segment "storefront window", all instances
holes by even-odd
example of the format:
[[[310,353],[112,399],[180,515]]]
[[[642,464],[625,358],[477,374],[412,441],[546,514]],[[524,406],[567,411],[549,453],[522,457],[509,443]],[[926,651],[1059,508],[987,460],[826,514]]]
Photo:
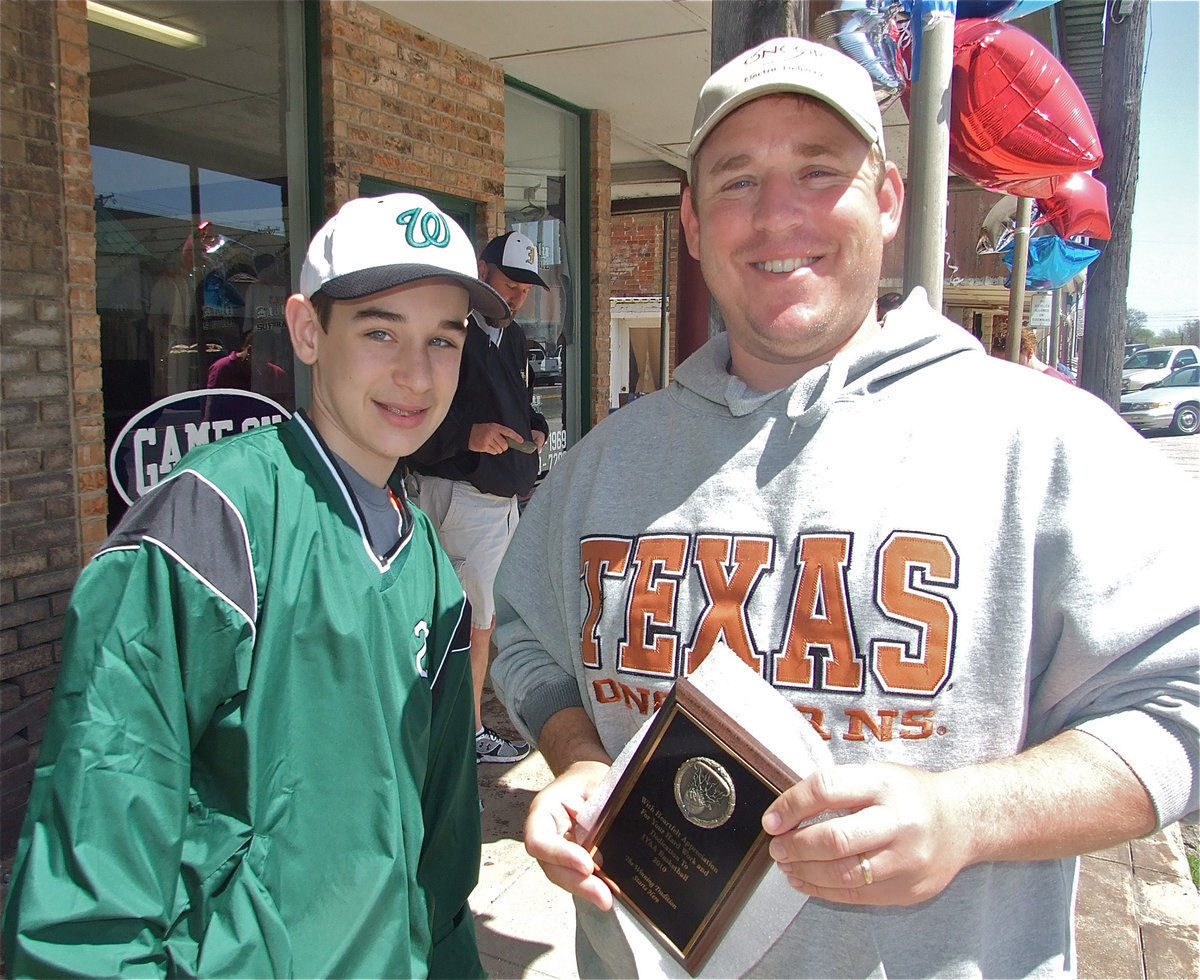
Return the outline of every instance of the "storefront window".
[[[90,129],[97,228],[97,305],[100,318],[106,437],[110,461],[110,521],[114,523],[131,500],[165,476],[182,451],[230,432],[295,407],[296,369],[282,313],[293,279],[293,254],[302,255],[307,229],[302,158],[288,147],[302,146],[303,112],[301,5],[278,0],[200,4],[123,3],[121,9],[188,32],[195,40],[185,48],[100,22],[88,23],[91,64]],[[171,398],[176,418],[165,408],[141,435],[136,458],[121,458],[120,437],[152,406]]]
[[[578,268],[581,205],[579,116],[509,85],[505,93],[505,209],[507,230],[519,231],[537,243],[540,275],[550,287],[549,292],[535,287],[516,319],[526,332],[533,404],[549,421],[550,433],[541,454],[541,469],[545,473],[578,436],[580,395],[578,362],[581,291]]]

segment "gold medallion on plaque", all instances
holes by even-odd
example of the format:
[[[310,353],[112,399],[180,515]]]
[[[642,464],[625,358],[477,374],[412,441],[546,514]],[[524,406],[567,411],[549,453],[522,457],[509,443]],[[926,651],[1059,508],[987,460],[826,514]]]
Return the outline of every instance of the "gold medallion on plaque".
[[[689,822],[703,828],[714,828],[723,825],[733,814],[735,807],[735,785],[727,770],[717,762],[707,757],[697,756],[689,759],[679,766],[674,779],[674,796],[679,809]]]

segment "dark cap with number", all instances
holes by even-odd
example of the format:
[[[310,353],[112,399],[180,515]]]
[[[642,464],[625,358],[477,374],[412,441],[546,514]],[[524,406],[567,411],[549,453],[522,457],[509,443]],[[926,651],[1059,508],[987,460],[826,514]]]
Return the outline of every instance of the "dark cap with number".
[[[380,197],[351,199],[320,229],[311,242],[300,273],[300,292],[307,298],[319,290],[334,299],[355,299],[424,279],[447,278],[466,288],[473,308],[490,319],[509,316],[508,304],[492,289],[480,280],[472,243],[459,225],[424,196],[412,193],[398,193]]]
[[[510,279],[516,282],[540,286],[545,289],[550,289],[538,273],[538,256],[536,244],[525,235],[514,231],[494,238],[487,244],[480,256],[481,260],[489,264],[496,265]]]

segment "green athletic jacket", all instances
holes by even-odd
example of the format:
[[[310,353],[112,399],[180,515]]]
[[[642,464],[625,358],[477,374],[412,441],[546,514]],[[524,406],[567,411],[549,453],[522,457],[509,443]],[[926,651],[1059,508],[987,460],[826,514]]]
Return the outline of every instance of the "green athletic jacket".
[[[483,976],[467,901],[478,875],[480,841],[471,680],[463,592],[425,516],[408,508],[399,546],[383,560],[373,553],[357,503],[310,422],[299,414],[281,425],[218,441],[189,455],[170,479],[136,503],[78,580],[66,617],[63,662],[12,877],[3,934],[9,970],[15,975],[89,976],[362,977]]]

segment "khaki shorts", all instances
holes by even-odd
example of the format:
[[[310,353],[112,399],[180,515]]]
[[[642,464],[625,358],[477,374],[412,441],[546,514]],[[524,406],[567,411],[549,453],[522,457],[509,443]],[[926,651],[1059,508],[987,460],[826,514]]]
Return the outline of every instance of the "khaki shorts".
[[[516,498],[506,498],[480,492],[468,482],[418,475],[413,478],[416,490],[414,497],[418,506],[432,521],[441,544],[456,571],[471,607],[471,625],[474,630],[491,628],[495,610],[493,587],[498,568],[516,527],[519,512]]]

